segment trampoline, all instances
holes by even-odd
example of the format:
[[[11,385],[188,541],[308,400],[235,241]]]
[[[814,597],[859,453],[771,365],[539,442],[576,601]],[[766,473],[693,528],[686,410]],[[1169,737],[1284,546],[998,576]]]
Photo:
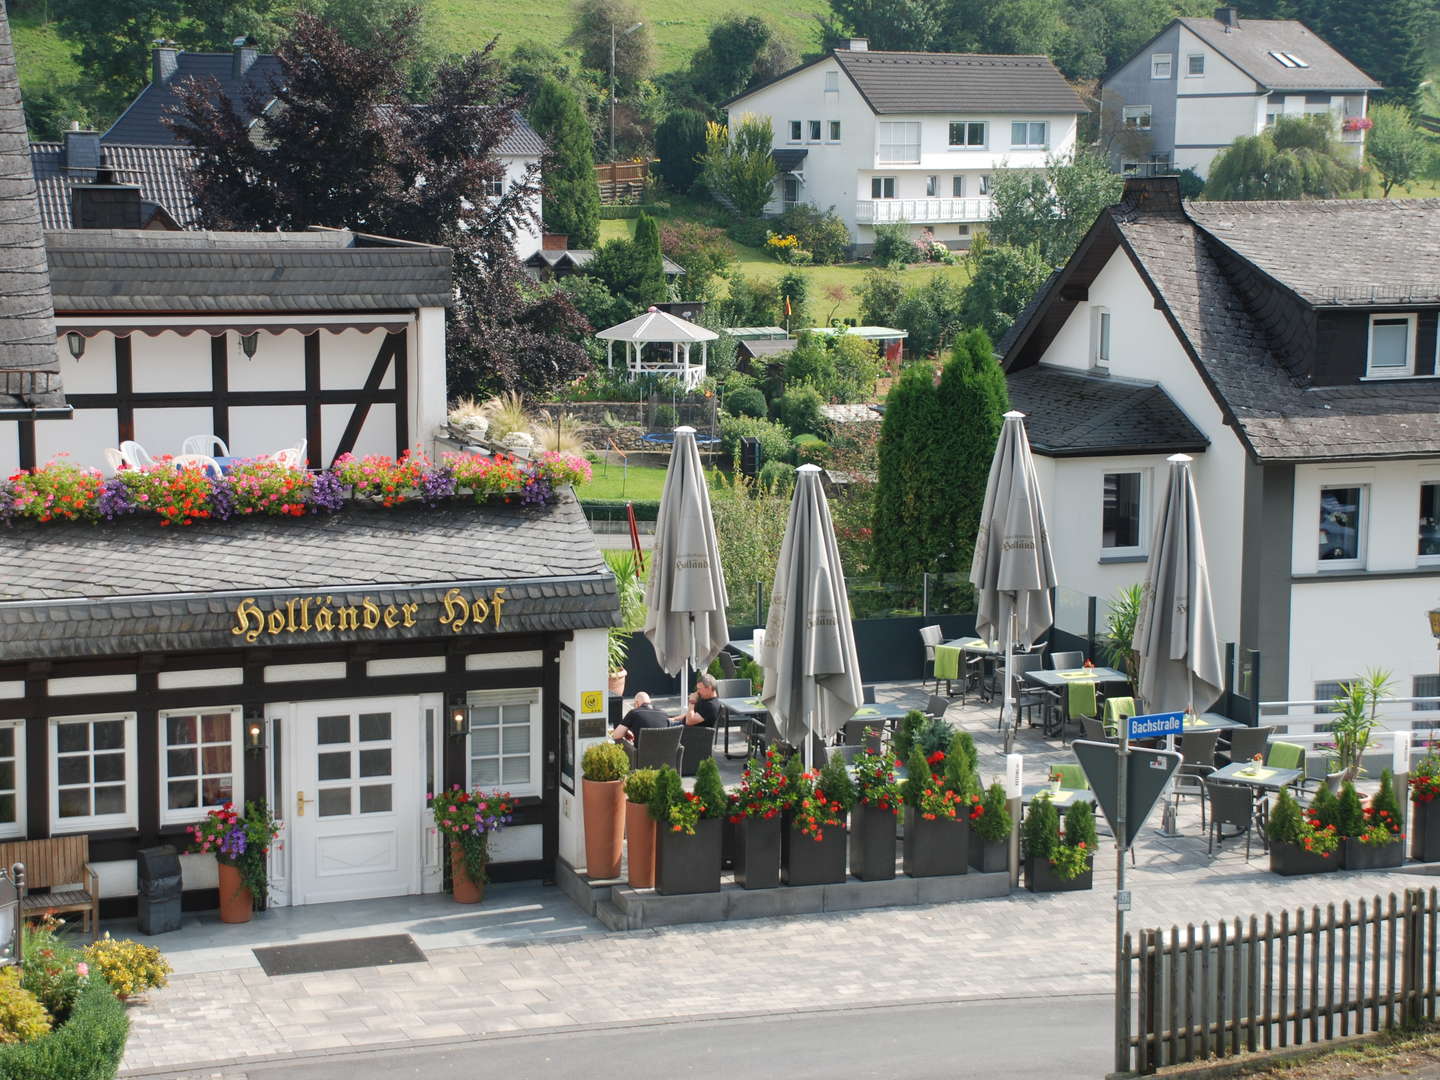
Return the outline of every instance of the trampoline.
[[[650,432],[641,437],[645,442],[670,446],[674,443],[674,432]],[[717,436],[696,433],[695,438],[696,446],[707,446],[719,444],[720,440]]]

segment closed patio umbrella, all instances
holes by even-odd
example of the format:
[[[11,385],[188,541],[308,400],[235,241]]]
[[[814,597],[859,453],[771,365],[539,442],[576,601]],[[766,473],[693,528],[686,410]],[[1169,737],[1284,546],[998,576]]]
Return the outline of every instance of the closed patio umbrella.
[[[1006,412],[989,474],[970,576],[977,593],[977,634],[988,641],[1004,634],[1006,671],[1002,709],[1002,727],[1007,731],[1007,745],[1013,729],[1012,653],[1017,642],[1030,646],[1054,621],[1050,591],[1056,581],[1044,510],[1021,412]]]
[[[806,767],[813,765],[812,735],[827,739],[838,731],[862,703],[862,689],[844,575],[818,467],[808,464],[800,466],[775,577],[765,637],[756,654],[765,674],[762,701],[771,714],[782,737],[792,745],[803,746]]]
[[[725,615],[728,599],[719,556],[706,480],[700,461],[693,427],[677,427],[657,517],[654,552],[646,592],[647,612],[644,633],[651,642],[661,669],[670,674],[681,674],[682,699],[688,692],[688,665],[700,670],[711,662],[728,642],[729,633]]]

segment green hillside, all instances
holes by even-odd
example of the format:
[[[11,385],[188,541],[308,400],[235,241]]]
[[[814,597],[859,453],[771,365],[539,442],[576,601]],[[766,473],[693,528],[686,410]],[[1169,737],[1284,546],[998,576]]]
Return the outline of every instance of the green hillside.
[[[80,76],[74,60],[74,48],[57,34],[52,24],[44,24],[37,14],[20,13],[11,16],[10,21],[16,56],[16,63],[23,91],[32,88],[61,86],[75,82]]]

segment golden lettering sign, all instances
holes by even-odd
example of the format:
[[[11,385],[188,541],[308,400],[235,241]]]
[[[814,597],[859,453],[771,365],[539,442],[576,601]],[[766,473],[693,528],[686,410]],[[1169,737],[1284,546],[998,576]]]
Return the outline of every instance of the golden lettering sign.
[[[230,632],[252,644],[263,636],[275,637],[297,633],[351,631],[406,628],[418,626],[421,615],[420,604],[410,603],[381,605],[367,596],[357,604],[336,604],[331,595],[320,597],[293,598],[267,609],[251,597],[244,598],[235,608],[235,623]],[[501,628],[501,612],[505,602],[504,587],[493,589],[489,596],[465,596],[459,588],[453,588],[445,594],[433,616],[439,624],[457,633],[468,627],[478,630],[491,620],[496,630]]]

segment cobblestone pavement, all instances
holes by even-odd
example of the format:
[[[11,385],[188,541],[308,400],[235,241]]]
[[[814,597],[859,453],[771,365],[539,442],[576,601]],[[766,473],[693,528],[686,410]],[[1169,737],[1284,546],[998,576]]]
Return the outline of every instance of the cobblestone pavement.
[[[123,1072],[242,1080],[247,1059],[472,1038],[538,1029],[770,1012],[781,1002],[786,1010],[822,1010],[848,1005],[1111,993],[1112,988],[1114,848],[1102,851],[1093,892],[1035,896],[1021,891],[1002,899],[618,933],[576,933],[568,938],[484,940],[463,947],[427,948],[428,963],[271,978],[255,968],[181,975],[131,1010],[132,1032]],[[1397,873],[1344,873],[1287,879],[1269,875],[1260,852],[1247,864],[1242,840],[1209,859],[1196,809],[1182,811],[1178,840],[1143,834],[1130,884],[1135,896],[1131,926],[1167,925],[1326,903],[1431,884],[1432,879]],[[949,718],[975,730],[984,752],[982,772],[996,764],[992,712],[955,708]],[[1069,756],[1026,733],[1019,748],[1032,753],[1041,779],[1045,760]]]

